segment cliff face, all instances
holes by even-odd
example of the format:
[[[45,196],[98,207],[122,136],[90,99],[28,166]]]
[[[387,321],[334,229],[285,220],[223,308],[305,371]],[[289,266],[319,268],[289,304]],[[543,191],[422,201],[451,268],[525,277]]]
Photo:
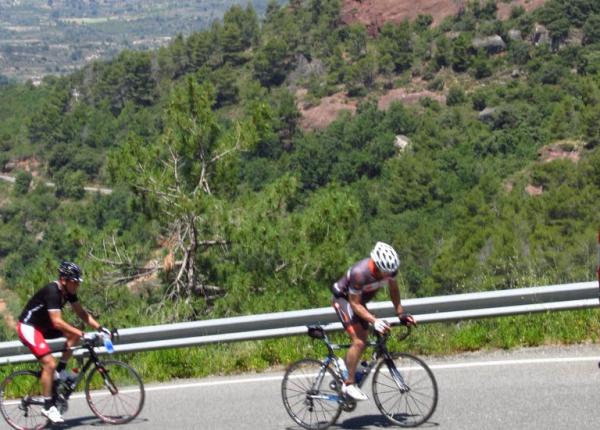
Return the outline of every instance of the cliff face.
[[[357,22],[365,24],[371,32],[376,32],[379,27],[388,21],[395,22],[401,22],[405,19],[412,20],[420,14],[430,14],[433,18],[433,25],[439,24],[444,18],[457,14],[466,5],[466,0],[348,0],[344,0],[342,8],[342,19],[346,24]],[[528,12],[544,4],[547,0],[513,0],[508,2],[502,1],[497,1],[498,17],[503,20],[509,16],[512,6],[522,5]]]

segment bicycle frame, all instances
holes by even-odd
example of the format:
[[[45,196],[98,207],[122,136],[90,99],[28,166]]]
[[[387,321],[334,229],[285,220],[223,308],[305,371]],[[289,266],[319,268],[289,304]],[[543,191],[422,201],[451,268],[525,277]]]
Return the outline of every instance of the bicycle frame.
[[[92,366],[99,367],[101,366],[101,362],[94,348],[94,344],[88,343],[71,348],[71,350],[83,349],[87,349],[89,354],[87,361],[83,362],[83,359],[77,359],[84,363],[73,383],[69,384],[65,381],[55,379],[53,385],[53,394],[61,401],[66,403],[70,397],[85,377],[88,371]],[[23,401],[25,406],[30,404],[44,406],[44,398],[25,398]],[[109,389],[113,395],[116,391],[116,388],[111,384]],[[41,375],[41,370],[35,373],[40,377]]]
[[[385,362],[396,385],[402,393],[409,391],[409,387],[406,384],[403,377],[396,367],[392,357],[387,348],[386,343],[389,335],[384,335],[374,332],[376,337],[375,341],[369,340],[366,345],[366,348],[373,348],[372,358],[368,362],[368,370],[361,379],[357,383],[358,387],[362,387],[375,366],[381,359]],[[343,381],[342,372],[337,361],[338,356],[335,354],[335,350],[348,349],[352,344],[339,344],[331,343],[325,332],[321,332],[316,336],[311,337],[322,340],[328,351],[328,355],[323,361],[323,366],[317,377],[313,386],[313,391],[318,392],[315,387],[319,387],[322,382],[327,367],[332,366],[337,376]],[[318,399],[340,401],[345,401],[343,397],[328,395],[315,395],[309,396],[314,399]],[[410,327],[407,327],[407,332],[403,335],[399,336],[399,340],[405,339],[410,333]]]
[[[101,361],[98,356],[92,345],[86,345],[75,349],[87,348],[89,355],[86,362],[84,359],[80,359],[83,364],[82,368],[78,373],[74,383],[70,385],[65,383],[66,389],[66,394],[65,398],[68,399],[72,393],[76,389],[87,374],[88,370],[93,366],[97,368],[101,366]],[[111,392],[111,394],[115,394],[116,390],[115,387],[111,385],[112,386],[108,387]]]
[[[397,375],[403,386],[405,386],[401,376],[395,367],[392,357],[387,348],[386,344],[388,336],[386,334],[385,336],[375,332],[376,340],[369,340],[366,344],[366,348],[373,348],[372,357],[367,366],[369,370],[357,385],[362,386],[379,360],[384,360],[390,369],[394,368],[395,370],[394,374]],[[337,363],[338,356],[335,354],[335,350],[349,349],[352,344],[339,344],[331,343],[325,333],[322,337],[317,339],[322,340],[328,351],[328,356],[322,361],[326,367],[332,364],[338,376],[342,376],[342,372]],[[399,337],[399,341],[407,337],[410,332],[410,327],[407,327],[407,333]]]

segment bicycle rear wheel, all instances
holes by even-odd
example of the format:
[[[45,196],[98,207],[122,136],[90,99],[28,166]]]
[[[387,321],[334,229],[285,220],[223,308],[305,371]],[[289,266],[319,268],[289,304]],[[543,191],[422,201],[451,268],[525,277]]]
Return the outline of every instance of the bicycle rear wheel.
[[[40,373],[35,371],[27,370],[21,370],[13,373],[6,377],[2,382],[0,386],[0,409],[3,417],[10,426],[18,430],[38,430],[43,428],[47,425],[48,419],[41,412],[44,402],[39,379]]]
[[[331,369],[327,367],[320,361],[313,359],[302,359],[290,365],[283,378],[281,390],[284,405],[291,418],[302,427],[311,430],[322,430],[335,423],[341,412],[340,394],[341,382]]]
[[[85,391],[86,400],[93,413],[104,422],[115,424],[122,424],[133,420],[142,410],[145,398],[145,393],[142,380],[135,370],[126,364],[118,361],[103,361],[89,373],[86,380]]]
[[[438,390],[437,383],[433,374],[425,362],[419,358],[407,353],[394,353],[391,360],[382,360],[377,367],[371,384],[376,405],[383,415],[392,423],[402,427],[415,427],[427,421],[435,411],[438,399]]]

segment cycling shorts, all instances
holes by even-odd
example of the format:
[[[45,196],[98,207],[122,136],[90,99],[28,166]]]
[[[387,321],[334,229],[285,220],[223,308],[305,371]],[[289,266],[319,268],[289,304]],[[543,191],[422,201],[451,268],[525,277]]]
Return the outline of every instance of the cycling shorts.
[[[38,359],[52,352],[46,340],[47,339],[52,339],[61,337],[64,335],[61,331],[53,329],[48,330],[43,333],[40,329],[34,326],[18,322],[17,327],[17,331],[19,338],[24,345],[28,347],[33,354]]]
[[[334,308],[339,319],[342,323],[346,331],[350,333],[354,332],[353,324],[359,324],[366,330],[368,329],[369,325],[368,321],[364,320],[354,313],[350,304],[346,297],[340,296],[334,296],[332,300],[332,305]]]

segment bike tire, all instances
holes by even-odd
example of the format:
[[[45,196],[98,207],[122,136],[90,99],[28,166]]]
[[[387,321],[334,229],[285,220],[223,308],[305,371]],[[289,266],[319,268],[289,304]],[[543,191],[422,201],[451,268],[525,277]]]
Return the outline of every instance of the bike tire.
[[[340,392],[342,383],[337,375],[321,361],[307,358],[298,361],[288,366],[282,381],[281,392],[284,405],[287,412],[296,423],[309,430],[323,430],[336,422],[342,410],[342,405],[339,400],[341,396]],[[318,387],[314,384],[319,380]]]
[[[101,362],[98,366],[93,368],[86,377],[85,390],[86,401],[94,414],[104,422],[112,424],[123,424],[129,422],[138,416],[143,407],[145,399],[145,393],[143,381],[137,372],[131,366],[119,361],[111,360]]]
[[[427,421],[436,410],[438,399],[438,388],[436,380],[431,370],[422,359],[407,353],[393,353],[390,360],[382,360],[377,366],[372,383],[372,389],[375,402],[381,413],[393,424],[403,427],[416,427]],[[398,370],[404,384],[401,388],[392,375]]]
[[[39,430],[44,428],[48,423],[48,418],[42,415],[41,411],[43,407],[43,397],[41,387],[39,371],[25,370],[20,370],[14,372],[5,378],[0,385],[0,409],[3,417],[8,424],[13,428],[19,430]],[[37,399],[35,403],[28,402],[27,399]]]

